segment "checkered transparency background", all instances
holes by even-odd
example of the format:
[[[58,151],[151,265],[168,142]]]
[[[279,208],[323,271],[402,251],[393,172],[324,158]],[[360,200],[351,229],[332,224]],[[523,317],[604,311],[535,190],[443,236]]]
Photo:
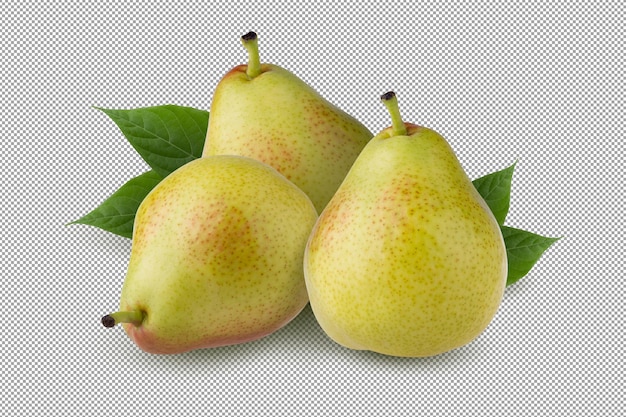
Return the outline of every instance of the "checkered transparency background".
[[[624,309],[623,167],[624,155],[624,8],[619,1],[573,2],[397,2],[347,3],[343,1],[227,3],[205,1],[168,3],[109,1],[3,3],[0,7],[2,105],[0,109],[2,160],[1,223],[1,406],[4,415],[359,415],[623,415]],[[390,123],[378,96],[389,90],[396,90],[404,118],[436,129],[448,138],[471,179],[516,163],[508,225],[563,239],[550,248],[525,279],[508,288],[497,316],[476,342],[455,351],[428,359],[405,359],[343,349],[324,335],[309,308],[279,332],[253,343],[170,356],[147,355],[134,346],[120,328],[103,329],[98,318],[116,308],[130,251],[130,241],[87,226],[64,226],[98,205],[128,179],[148,169],[110,119],[92,107],[131,108],[169,103],[208,109],[215,86],[226,71],[247,58],[237,38],[250,29],[259,33],[262,60],[285,66],[376,132]]]

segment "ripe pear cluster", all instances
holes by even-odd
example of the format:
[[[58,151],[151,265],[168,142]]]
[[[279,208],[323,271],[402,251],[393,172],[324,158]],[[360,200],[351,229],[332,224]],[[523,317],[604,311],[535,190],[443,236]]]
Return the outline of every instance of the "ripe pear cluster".
[[[507,277],[506,251],[498,223],[470,181],[446,140],[433,130],[402,121],[394,92],[381,96],[393,123],[375,136],[361,123],[326,100],[292,73],[276,65],[260,63],[257,36],[252,31],[240,38],[250,57],[247,65],[236,66],[221,79],[212,98],[207,136],[202,157],[183,166],[162,180],[141,203],[135,219],[132,248],[118,312],[103,316],[102,323],[109,328],[121,323],[129,337],[145,352],[167,354],[247,342],[269,335],[289,323],[309,303],[320,326],[333,341],[350,349],[367,350],[393,356],[420,357],[436,355],[465,345],[480,335],[494,317],[502,299]]]

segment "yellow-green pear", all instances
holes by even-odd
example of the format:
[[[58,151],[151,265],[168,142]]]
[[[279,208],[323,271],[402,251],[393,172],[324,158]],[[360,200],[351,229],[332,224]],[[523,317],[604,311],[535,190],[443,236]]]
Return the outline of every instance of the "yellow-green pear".
[[[136,213],[131,253],[126,277],[123,285],[119,311],[103,317],[102,323],[109,328],[120,322],[132,340],[145,352],[166,354],[246,342],[260,338],[277,330],[294,318],[308,302],[302,267],[304,249],[309,234],[318,214],[307,196],[273,168],[253,159],[237,156],[215,156],[194,160],[181,167],[162,180],[146,197]]]
[[[372,136],[371,132],[360,122],[325,99],[311,87],[291,72],[276,65],[260,62],[257,36],[253,31],[240,38],[249,55],[249,64],[236,66],[225,75],[216,87],[210,108],[210,118],[203,156],[225,154],[241,155],[253,158],[271,165],[304,191],[309,196],[320,213],[335,192],[360,152]]]
[[[505,246],[499,226],[487,205],[473,186],[446,140],[432,129],[402,122],[394,92],[389,92],[382,97],[391,114],[393,126],[382,131],[370,141],[317,221],[308,242],[305,257],[305,278],[312,309],[323,330],[335,341],[348,348],[373,351],[388,355],[408,357],[422,357],[440,354],[465,345],[480,335],[493,318],[501,302],[506,283],[507,265]]]

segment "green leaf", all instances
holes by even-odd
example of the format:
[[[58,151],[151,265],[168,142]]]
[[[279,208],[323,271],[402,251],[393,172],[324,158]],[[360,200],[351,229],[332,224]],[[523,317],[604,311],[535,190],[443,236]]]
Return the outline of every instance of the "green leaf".
[[[100,205],[92,211],[81,218],[68,224],[83,224],[97,227],[109,232],[128,238],[132,238],[133,225],[136,212],[140,204],[150,191],[160,182],[163,177],[154,171],[149,171],[128,181]]]
[[[193,108],[171,105],[161,105],[163,106],[146,107],[127,110],[121,110],[98,108],[112,119],[121,130],[130,143],[146,162],[155,172],[164,177],[186,163],[201,156],[207,132],[209,112]]]
[[[506,226],[500,226],[505,243],[507,252],[508,268],[507,285],[511,285],[527,274],[548,248],[560,238],[551,238],[542,236],[526,231]]]
[[[490,208],[499,224],[503,225],[509,210],[511,186],[513,172],[515,167],[515,163],[507,168],[484,176],[473,181],[474,186]]]

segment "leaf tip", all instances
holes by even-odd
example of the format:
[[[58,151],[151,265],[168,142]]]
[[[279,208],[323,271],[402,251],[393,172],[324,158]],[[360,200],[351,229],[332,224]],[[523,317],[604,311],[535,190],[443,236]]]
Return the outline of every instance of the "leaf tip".
[[[512,174],[515,169],[517,164],[518,164],[519,160],[520,159],[516,158],[511,165],[504,169],[506,170],[510,170]]]

